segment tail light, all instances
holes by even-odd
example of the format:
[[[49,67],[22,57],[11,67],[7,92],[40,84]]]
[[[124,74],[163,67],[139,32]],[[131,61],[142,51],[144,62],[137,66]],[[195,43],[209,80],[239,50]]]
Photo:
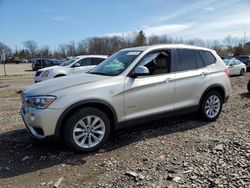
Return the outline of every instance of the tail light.
[[[224,70],[224,71],[228,77],[229,79],[230,77],[230,72],[229,67]]]

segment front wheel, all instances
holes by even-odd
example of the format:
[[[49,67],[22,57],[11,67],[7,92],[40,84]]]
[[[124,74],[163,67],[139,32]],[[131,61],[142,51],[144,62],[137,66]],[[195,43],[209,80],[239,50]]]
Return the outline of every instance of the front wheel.
[[[106,142],[109,137],[111,129],[110,126],[110,122],[106,114],[103,112],[95,108],[87,107],[81,109],[71,116],[68,120],[65,126],[64,133],[64,139],[66,144],[72,149],[76,151],[87,152],[91,152],[97,150]]]
[[[222,98],[219,92],[215,91],[210,91],[203,99],[201,105],[200,110],[202,118],[206,120],[207,121],[215,121],[219,116],[222,109]]]

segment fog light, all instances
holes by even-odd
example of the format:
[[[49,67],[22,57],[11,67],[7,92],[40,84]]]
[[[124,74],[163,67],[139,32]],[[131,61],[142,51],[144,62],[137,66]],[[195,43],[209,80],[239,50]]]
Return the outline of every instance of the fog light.
[[[30,118],[32,122],[33,121],[34,122],[36,118],[32,113]]]

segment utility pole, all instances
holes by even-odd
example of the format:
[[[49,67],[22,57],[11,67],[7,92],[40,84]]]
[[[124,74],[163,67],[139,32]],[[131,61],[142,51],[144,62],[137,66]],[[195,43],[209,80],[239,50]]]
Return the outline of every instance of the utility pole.
[[[1,59],[3,63],[4,71],[4,76],[8,75],[6,74],[6,70],[5,63],[6,63],[5,50],[2,50]]]

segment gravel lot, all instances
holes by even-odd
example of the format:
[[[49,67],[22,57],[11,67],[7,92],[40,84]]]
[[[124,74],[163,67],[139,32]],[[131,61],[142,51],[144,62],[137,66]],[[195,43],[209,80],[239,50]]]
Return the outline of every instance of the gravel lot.
[[[103,149],[98,152],[89,154],[76,154],[70,151],[61,143],[56,143],[51,140],[39,143],[32,140],[26,132],[19,114],[20,98],[16,92],[33,83],[34,72],[30,71],[32,65],[8,65],[7,72],[10,76],[3,76],[1,66],[0,77],[0,187],[101,187],[250,187],[250,96],[247,92],[246,85],[250,77],[249,71],[245,76],[231,77],[232,93],[228,102],[224,106],[221,116],[216,122],[210,123],[201,121],[197,115],[193,114],[145,124],[126,130],[118,132]]]

